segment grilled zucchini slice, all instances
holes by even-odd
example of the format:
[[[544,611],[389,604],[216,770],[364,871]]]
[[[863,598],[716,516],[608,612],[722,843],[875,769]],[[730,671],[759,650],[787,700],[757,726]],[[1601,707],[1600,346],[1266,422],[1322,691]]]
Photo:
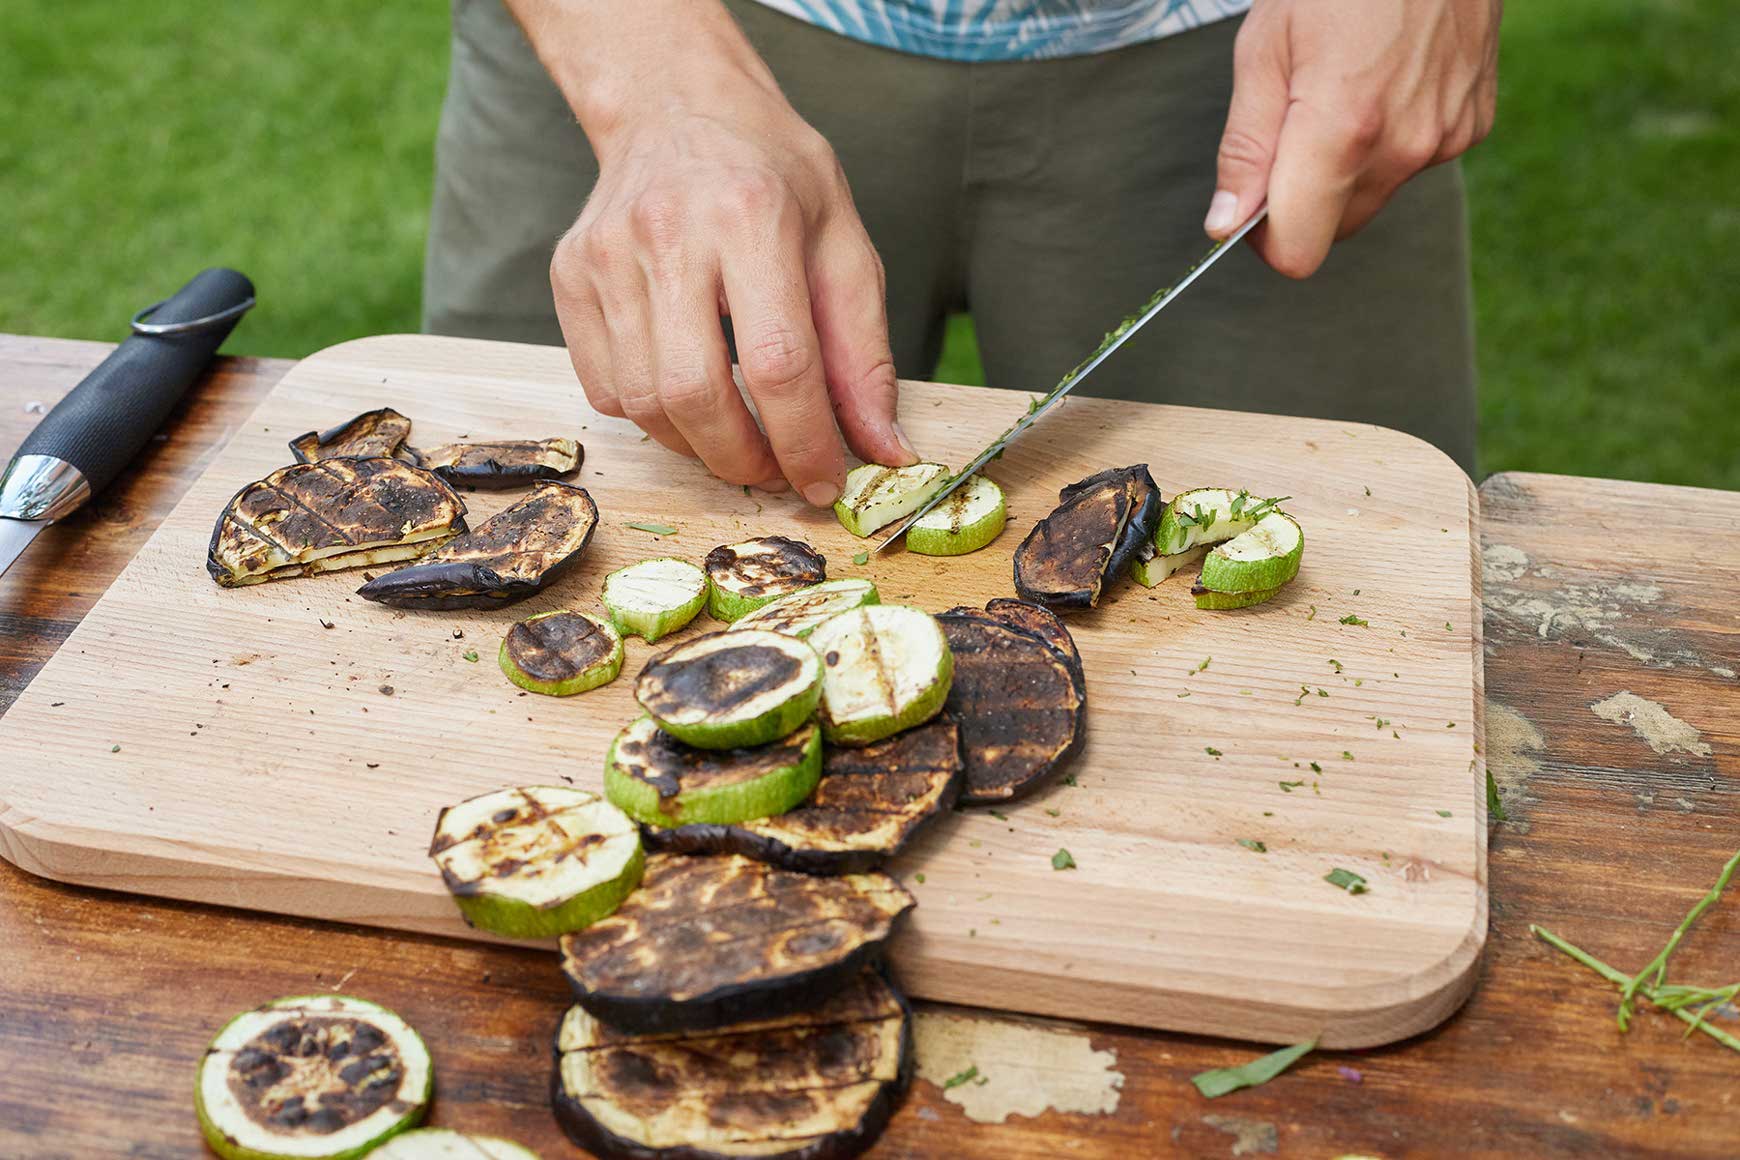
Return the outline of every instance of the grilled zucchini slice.
[[[645,862],[638,828],[620,809],[590,792],[559,786],[531,786],[490,792],[441,810],[429,852],[469,926],[514,938],[544,938],[579,929],[613,912],[639,882]]]
[[[1200,587],[1220,594],[1249,594],[1278,589],[1297,575],[1302,557],[1304,539],[1302,529],[1292,517],[1278,510],[1265,515],[1249,530],[1215,547],[1205,557],[1198,583]]]
[[[953,475],[944,464],[921,463],[895,469],[870,463],[848,471],[842,493],[833,508],[839,521],[853,536],[864,537],[911,514],[945,486]]]
[[[769,536],[714,548],[703,561],[709,582],[708,611],[714,619],[729,623],[777,598],[826,580],[826,561],[811,545],[782,536]]]
[[[1001,534],[1007,522],[1007,510],[1003,490],[994,482],[982,476],[975,476],[914,523],[905,533],[905,544],[909,551],[932,556],[949,556],[966,554],[987,546]]]
[[[611,573],[605,577],[601,598],[616,629],[626,635],[639,635],[650,644],[688,625],[706,604],[708,588],[706,576],[701,569],[684,560],[666,557],[642,561]]]
[[[877,604],[842,613],[814,629],[808,641],[822,661],[822,691],[820,717],[825,739],[835,744],[862,746],[925,722],[939,713],[948,695],[953,667],[949,646],[935,618],[916,607]]]
[[[777,632],[805,640],[818,625],[838,614],[863,606],[880,603],[876,585],[866,579],[844,578],[826,581],[776,599],[744,615],[732,624],[732,629],[758,628]]]
[[[537,1153],[520,1144],[496,1137],[463,1134],[447,1128],[419,1128],[394,1137],[386,1144],[368,1154],[368,1160],[540,1160]]]
[[[1175,554],[1161,554],[1150,544],[1139,549],[1137,557],[1131,564],[1131,575],[1137,582],[1149,587],[1154,587],[1176,572],[1202,560],[1208,551],[1208,545],[1198,544]]]
[[[693,747],[719,749],[761,745],[788,735],[814,714],[821,695],[821,664],[815,652],[805,642],[767,630],[718,631],[680,644],[651,658],[636,678],[635,698],[661,729]]]
[[[814,724],[805,724],[785,738],[752,748],[702,749],[687,745],[661,730],[645,715],[626,727],[611,743],[606,758],[604,784],[608,798],[630,816],[652,828],[704,823],[744,822],[785,812],[805,800],[815,788],[822,766],[821,732]]]
[[[515,623],[505,635],[497,657],[501,669],[511,682],[531,692],[555,696],[574,695],[611,682],[619,676],[625,655],[622,640],[612,626],[583,613],[570,610],[554,610]]]
[[[1196,584],[1191,590],[1197,608],[1207,610],[1234,610],[1249,607],[1269,601],[1280,592],[1280,587],[1259,590],[1243,593],[1219,593]]]

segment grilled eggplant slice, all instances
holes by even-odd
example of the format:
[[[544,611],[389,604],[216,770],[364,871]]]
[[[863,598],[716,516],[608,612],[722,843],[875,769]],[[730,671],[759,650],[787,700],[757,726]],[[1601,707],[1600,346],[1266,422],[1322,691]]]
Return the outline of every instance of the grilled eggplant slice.
[[[744,615],[732,624],[732,630],[751,628],[765,629],[805,640],[820,624],[836,615],[860,607],[879,603],[879,595],[875,585],[866,579],[844,578],[826,581],[774,600]]]
[[[790,734],[813,715],[821,696],[821,664],[814,650],[801,641],[766,630],[719,631],[683,643],[651,658],[636,679],[635,697],[661,729],[693,747],[720,749],[762,745]]]
[[[1057,615],[1042,606],[1021,600],[995,597],[986,604],[983,614],[1038,637],[1049,645],[1066,661],[1077,678],[1078,685],[1085,689],[1085,673],[1080,653],[1067,627]],[[971,609],[955,609],[950,611],[974,613]]]
[[[578,470],[583,458],[583,449],[577,440],[566,438],[550,438],[541,440],[516,440],[459,442],[421,449],[416,452],[422,464],[455,485],[475,489],[501,489],[521,487],[537,481],[568,478]]]
[[[882,527],[908,516],[944,487],[952,476],[951,470],[944,464],[921,462],[904,467],[894,468],[871,464],[860,465],[847,473],[842,493],[833,510],[842,526],[854,536],[867,537]]]
[[[344,995],[323,994],[282,998],[235,1017],[218,1032],[200,1060],[195,1087],[196,1114],[205,1140],[223,1160],[347,1160],[365,1155],[388,1138],[417,1125],[424,1117],[433,1094],[433,1063],[419,1035],[395,1013],[372,1002]]]
[[[386,1144],[368,1154],[369,1160],[540,1160],[538,1154],[525,1146],[501,1138],[460,1133],[447,1128],[420,1128],[394,1137]]]
[[[490,792],[441,810],[429,852],[469,926],[514,938],[550,937],[582,928],[612,912],[639,882],[645,862],[638,828],[621,810],[590,792],[559,786],[533,786]]]
[[[605,578],[601,598],[617,630],[624,634],[640,635],[649,644],[689,624],[705,605],[708,591],[707,579],[701,569],[684,560],[666,557],[646,560],[611,573]]]
[[[555,610],[522,620],[510,627],[499,650],[498,663],[509,681],[531,692],[555,696],[575,695],[614,681],[620,673],[625,656],[622,640],[612,626],[583,613],[567,610]]]
[[[411,431],[411,420],[391,408],[379,408],[359,415],[343,424],[319,432],[311,431],[290,439],[289,446],[297,463],[311,463],[334,458],[399,458],[414,464],[418,463],[417,453],[404,444]]]
[[[947,715],[865,747],[825,747],[821,778],[807,801],[788,812],[761,820],[728,825],[684,825],[671,829],[647,827],[644,836],[650,850],[688,854],[739,854],[797,872],[830,875],[864,873],[894,856],[922,827],[954,806],[963,784],[959,729]]]
[[[1106,470],[1060,490],[1060,506],[1033,528],[1014,555],[1014,580],[1018,596],[1052,608],[1096,607],[1107,578],[1127,567],[1144,543],[1150,542],[1163,507],[1160,493],[1144,464]]]
[[[742,857],[693,857],[659,854],[649,856],[642,884],[613,915],[562,939],[563,969],[582,1008],[620,1031],[641,1032],[710,1028],[789,1012],[815,1004],[842,988],[879,951],[914,900],[900,884],[882,873],[829,877],[797,874]]]
[[[606,756],[605,789],[610,800],[635,819],[653,828],[693,824],[745,822],[785,812],[806,799],[815,789],[822,766],[821,734],[814,724],[805,725],[783,739],[754,748],[700,749],[685,744],[658,728],[651,718],[644,716],[626,727],[612,742]]]
[[[1122,482],[1130,501],[1129,516],[1107,569],[1108,576],[1120,573],[1126,569],[1141,546],[1152,541],[1165,507],[1160,490],[1153,480],[1146,463],[1109,469],[1059,490],[1060,501],[1066,502],[1078,494],[1095,489],[1109,482]]]
[[[465,531],[465,504],[450,486],[429,472],[392,458],[338,459],[284,467],[236,492],[217,519],[208,549],[207,569],[220,586],[233,587],[418,557]]]
[[[499,608],[533,594],[574,567],[595,531],[599,512],[584,488],[551,481],[540,481],[531,494],[415,564],[378,577],[358,588],[358,596],[397,607],[417,609]]]
[[[987,546],[1000,535],[1006,525],[1007,511],[1004,495],[999,486],[984,476],[975,476],[914,523],[906,532],[905,543],[908,550],[922,555],[947,556],[967,554]]]
[[[966,783],[961,800],[970,804],[1005,801],[1026,795],[1060,772],[1079,746],[1083,732],[1085,689],[1067,658],[1043,638],[986,614],[969,611],[944,612],[938,618],[955,659],[955,676],[945,711],[960,724]]]
[[[704,562],[709,582],[708,612],[713,618],[728,623],[777,598],[826,580],[826,560],[808,544],[781,536],[768,536],[731,545],[722,545],[709,552]]]
[[[948,695],[952,672],[951,651],[934,617],[916,607],[876,604],[836,616],[816,628],[808,641],[822,661],[822,693],[820,715],[825,739],[837,745],[861,745],[876,741],[925,722],[939,713]]]
[[[598,1156],[634,1160],[839,1160],[862,1153],[879,1137],[909,1082],[912,1069],[912,1015],[904,999],[879,972],[867,967],[819,1007],[703,1032],[637,1035],[612,1028],[578,1006],[571,1008],[557,1030],[552,1104],[557,1119],[574,1143]]]

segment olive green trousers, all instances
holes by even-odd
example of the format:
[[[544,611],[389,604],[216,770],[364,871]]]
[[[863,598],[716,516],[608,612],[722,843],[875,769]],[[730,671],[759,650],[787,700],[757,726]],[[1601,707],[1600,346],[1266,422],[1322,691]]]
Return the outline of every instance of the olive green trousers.
[[[1200,225],[1214,186],[1216,149],[1230,94],[1234,20],[1105,54],[1024,62],[962,63],[902,54],[837,36],[743,0],[727,2],[798,111],[832,143],[848,176],[858,209],[886,265],[890,330],[897,371],[906,378],[932,375],[950,311],[971,310],[990,385],[1046,390],[1112,327],[1208,248]],[[1299,283],[1274,274],[1245,247],[1231,254],[1083,385],[1084,394],[1347,419],[1398,427],[1436,444],[1472,474],[1475,456],[1475,397],[1467,232],[1460,170],[1453,164],[1430,169],[1408,184],[1370,227],[1337,246],[1318,275]],[[582,132],[500,0],[454,0],[451,76],[441,119],[424,286],[424,327],[430,332],[554,344],[562,342],[547,278],[551,249],[581,209],[598,171]]]

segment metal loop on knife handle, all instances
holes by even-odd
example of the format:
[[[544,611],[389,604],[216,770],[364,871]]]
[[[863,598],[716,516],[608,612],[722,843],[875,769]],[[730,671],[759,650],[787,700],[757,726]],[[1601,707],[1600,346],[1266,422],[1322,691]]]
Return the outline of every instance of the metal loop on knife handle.
[[[143,321],[169,300],[164,300],[140,310],[131,319],[130,326],[134,333],[147,336],[163,336],[187,333],[213,328],[243,314],[254,306],[256,301],[253,295],[228,308],[200,318],[181,322],[167,323],[151,323]]]

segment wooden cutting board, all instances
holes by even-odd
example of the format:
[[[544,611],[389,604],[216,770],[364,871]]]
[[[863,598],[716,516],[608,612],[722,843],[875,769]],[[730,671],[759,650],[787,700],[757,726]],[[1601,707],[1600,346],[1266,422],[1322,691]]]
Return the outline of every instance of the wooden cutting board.
[[[561,349],[399,335],[339,345],[305,360],[278,385],[0,723],[0,852],[30,871],[73,883],[470,938],[423,852],[441,806],[506,784],[566,781],[598,789],[606,741],[634,714],[630,678],[651,650],[631,639],[624,680],[568,700],[525,695],[501,678],[494,654],[510,620],[559,606],[593,609],[605,573],[652,554],[700,559],[715,544],[776,532],[809,540],[829,558],[831,575],[874,578],[885,600],[938,609],[1012,593],[1010,553],[1067,483],[1104,467],[1147,461],[1166,495],[1194,486],[1244,486],[1261,495],[1287,495],[1308,543],[1300,577],[1271,604],[1235,613],[1198,612],[1181,577],[1150,591],[1123,580],[1098,609],[1069,618],[1087,667],[1090,735],[1068,779],[1002,811],[960,811],[938,822],[894,868],[920,901],[892,956],[909,990],[921,997],[1020,1011],[1292,1043],[1321,1033],[1325,1046],[1395,1041],[1442,1021],[1469,992],[1486,930],[1480,619],[1474,489],[1447,457],[1412,437],[1369,425],[1082,399],[1067,402],[993,468],[1012,509],[1011,527],[989,549],[950,561],[894,552],[855,565],[866,544],[792,498],[748,495],[587,407]],[[401,613],[354,598],[355,571],[228,591],[208,579],[203,560],[214,517],[235,489],[290,461],[286,439],[386,404],[414,418],[413,442],[577,434],[587,448],[581,478],[603,513],[584,566],[549,592],[506,611]],[[903,383],[902,423],[927,457],[960,464],[1018,415],[1027,397],[980,388]],[[1337,866],[1365,876],[1370,891],[1353,896],[1323,880]],[[513,492],[467,495],[474,523],[512,500]],[[664,538],[626,526],[633,521],[675,525]],[[1068,849],[1076,868],[1053,869],[1057,850]]]

